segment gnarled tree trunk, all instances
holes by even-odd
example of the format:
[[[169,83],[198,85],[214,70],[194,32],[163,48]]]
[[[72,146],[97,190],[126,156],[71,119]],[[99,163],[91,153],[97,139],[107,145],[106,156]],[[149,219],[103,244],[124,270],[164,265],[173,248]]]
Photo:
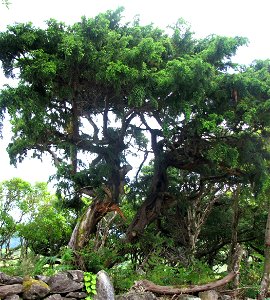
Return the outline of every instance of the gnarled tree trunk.
[[[158,218],[162,211],[168,208],[176,203],[176,199],[168,193],[164,192],[158,192],[160,193],[151,194],[142,205],[133,220],[131,224],[130,224],[126,233],[126,242],[132,242],[140,237],[146,227]]]
[[[167,192],[168,185],[167,170],[168,164],[167,166],[166,160],[162,158],[161,150],[162,146],[156,143],[156,137],[153,133],[152,140],[152,145],[154,145],[156,160],[155,159],[154,172],[151,187],[148,195],[146,199],[139,209],[132,222],[129,226],[126,233],[126,240],[129,242],[136,240],[143,232],[146,226],[150,224],[157,219],[164,209],[165,209],[176,203],[175,198]]]
[[[105,216],[108,211],[100,209],[100,203],[96,202],[93,203],[93,204],[89,206],[83,215],[80,220],[76,225],[74,229],[68,245],[72,250],[77,251],[81,250],[84,246],[88,243],[90,235],[96,232],[96,227],[98,223],[102,218],[104,216]],[[108,204],[108,208],[109,206],[111,204]]]
[[[82,258],[80,254],[80,250],[81,250],[88,244],[92,234],[96,233],[97,225],[102,218],[109,212],[114,211],[118,213],[123,219],[125,219],[123,214],[117,203],[119,195],[120,195],[124,192],[122,186],[123,186],[122,182],[127,172],[131,170],[131,166],[127,166],[119,169],[119,184],[117,194],[117,199],[115,196],[115,185],[110,188],[104,186],[103,189],[105,196],[101,199],[96,197],[92,204],[87,208],[85,212],[76,225],[71,236],[68,246],[72,249],[74,253],[76,258],[76,262],[77,266],[83,270],[86,269]]]
[[[88,243],[91,235],[96,232],[97,224],[107,213],[109,211],[110,203],[108,203],[108,209],[101,209],[101,203],[96,201],[91,205],[87,209],[84,214],[76,225],[73,231],[68,245],[73,251],[75,255],[76,263],[79,268],[83,270],[87,270],[86,269],[83,258],[81,257],[80,252]]]

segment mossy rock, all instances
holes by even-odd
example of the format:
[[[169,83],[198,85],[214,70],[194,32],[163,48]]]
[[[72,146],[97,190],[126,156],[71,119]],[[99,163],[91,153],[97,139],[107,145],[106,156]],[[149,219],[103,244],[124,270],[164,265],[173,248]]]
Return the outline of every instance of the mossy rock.
[[[49,294],[50,290],[50,287],[44,282],[40,280],[33,279],[29,277],[27,278],[25,278],[23,282],[23,298],[31,300],[32,299],[39,299],[44,297]]]

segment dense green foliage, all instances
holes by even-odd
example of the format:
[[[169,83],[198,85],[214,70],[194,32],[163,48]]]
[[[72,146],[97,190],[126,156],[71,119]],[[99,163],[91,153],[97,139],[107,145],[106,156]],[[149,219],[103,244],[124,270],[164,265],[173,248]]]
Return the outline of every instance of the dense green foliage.
[[[249,66],[242,66],[232,63],[231,59],[239,47],[248,43],[244,37],[225,37],[212,35],[202,39],[195,39],[188,25],[181,19],[166,32],[151,25],[141,26],[138,19],[126,25],[121,22],[121,9],[100,14],[94,18],[83,18],[72,26],[50,19],[45,29],[37,28],[30,23],[9,26],[7,31],[0,33],[0,58],[6,76],[19,78],[17,87],[6,86],[0,93],[0,115],[3,119],[5,113],[10,114],[13,136],[8,151],[13,165],[21,161],[28,155],[40,158],[45,153],[49,153],[58,170],[54,177],[58,183],[58,197],[69,209],[74,208],[79,215],[77,231],[73,232],[71,246],[81,256],[77,263],[91,272],[105,267],[118,276],[137,270],[159,283],[174,283],[175,274],[186,273],[189,266],[196,273],[196,265],[205,270],[228,263],[235,242],[243,243],[250,259],[258,260],[255,255],[262,252],[263,236],[268,204],[266,195],[269,189],[270,61],[255,61]],[[21,233],[28,238],[33,237],[32,249],[43,249],[42,243],[54,253],[59,250],[56,240],[63,244],[71,230],[65,223],[66,213],[54,207],[43,206]],[[44,230],[51,225],[49,220],[58,223],[54,238],[50,240],[37,230],[34,235],[30,232],[39,223]],[[126,176],[133,168],[137,172],[133,179]],[[164,270],[164,281],[155,275]],[[190,279],[178,276],[184,283]],[[122,218],[116,216],[112,211],[118,212]]]
[[[24,273],[24,268],[22,261],[27,261],[29,255],[33,261],[38,261],[42,265],[48,264],[49,260],[39,261],[38,256],[43,255],[50,257],[60,255],[61,249],[68,243],[72,228],[72,214],[63,208],[57,207],[56,197],[50,194],[45,183],[37,183],[33,185],[18,178],[0,182],[0,213],[1,217],[0,228],[0,245],[1,269],[9,266],[10,261],[19,259],[18,263],[20,270],[15,267],[18,273]]]

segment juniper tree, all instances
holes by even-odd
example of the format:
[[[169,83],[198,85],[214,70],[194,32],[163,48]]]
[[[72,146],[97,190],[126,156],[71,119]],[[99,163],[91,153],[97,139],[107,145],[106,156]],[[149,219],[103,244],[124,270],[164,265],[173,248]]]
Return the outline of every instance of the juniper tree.
[[[100,14],[93,18],[84,18],[70,27],[55,20],[49,20],[45,29],[37,28],[32,23],[10,25],[6,31],[0,33],[0,57],[6,77],[16,77],[19,81],[16,87],[7,86],[1,91],[0,102],[2,119],[5,113],[10,114],[13,138],[7,150],[14,165],[29,155],[40,158],[45,153],[49,153],[57,169],[59,195],[72,207],[80,208],[82,195],[87,195],[91,200],[89,207],[84,213],[74,231],[70,245],[75,250],[80,250],[87,244],[99,221],[110,211],[116,211],[121,214],[121,200],[124,194],[124,185],[128,185],[126,178],[131,169],[139,165],[139,172],[148,154],[152,155],[153,171],[141,205],[136,213],[125,234],[126,241],[132,242],[140,238],[147,226],[177,203],[180,194],[170,189],[169,169],[175,169],[181,174],[178,186],[184,196],[184,186],[189,185],[187,197],[204,195],[210,185],[214,188],[219,185],[232,186],[240,182],[248,183],[255,193],[259,191],[264,179],[268,174],[268,162],[269,152],[266,146],[269,133],[270,88],[269,61],[256,61],[249,66],[242,66],[232,63],[231,59],[240,46],[246,45],[247,39],[240,37],[226,37],[213,35],[200,39],[195,38],[189,26],[181,19],[166,32],[151,25],[142,26],[137,19],[132,23],[121,22],[122,9]],[[130,158],[139,154],[140,163]]]

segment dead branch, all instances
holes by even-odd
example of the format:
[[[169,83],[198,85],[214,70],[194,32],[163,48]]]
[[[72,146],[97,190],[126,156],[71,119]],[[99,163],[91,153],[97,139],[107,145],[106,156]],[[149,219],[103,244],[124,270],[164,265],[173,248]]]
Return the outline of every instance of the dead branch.
[[[152,282],[147,280],[143,280],[136,282],[134,288],[141,288],[146,291],[150,291],[157,294],[175,295],[176,294],[186,294],[200,292],[208,290],[212,290],[218,287],[224,286],[225,285],[231,281],[237,274],[236,272],[232,271],[222,279],[209,283],[202,285],[197,285],[189,287],[180,288],[176,288],[171,286],[163,286],[157,285]]]
[[[224,277],[216,281],[201,285],[196,285],[188,287],[179,287],[179,288],[171,286],[163,286],[157,285],[152,282],[147,280],[143,280],[135,282],[134,289],[142,289],[145,291],[149,291],[157,294],[170,295],[195,293],[210,290],[212,290],[225,285],[234,279],[239,272],[239,267],[243,252],[243,250],[238,244],[234,258],[234,265],[232,271]]]

